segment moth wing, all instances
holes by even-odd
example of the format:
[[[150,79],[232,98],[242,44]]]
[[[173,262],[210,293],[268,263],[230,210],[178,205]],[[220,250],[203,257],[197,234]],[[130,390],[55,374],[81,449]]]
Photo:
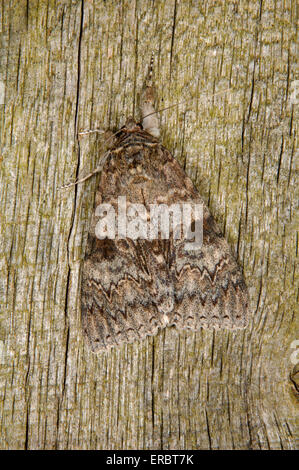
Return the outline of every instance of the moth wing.
[[[175,297],[175,309],[171,323],[182,329],[189,328],[197,330],[201,327],[210,328],[227,328],[231,329],[244,328],[247,323],[248,299],[247,289],[241,270],[232,254],[227,242],[223,237],[211,215],[205,209],[204,213],[203,232],[203,242],[201,247],[194,250],[186,249],[186,240],[176,243],[174,247],[174,256],[175,262],[172,268]]]
[[[131,342],[156,333],[159,327],[163,327],[167,324],[168,318],[165,314],[173,309],[173,287],[170,282],[168,270],[163,258],[161,245],[143,240],[100,240],[89,234],[88,245],[82,272],[81,299],[82,325],[91,347],[94,352],[105,349],[126,342]]]
[[[248,319],[248,293],[242,272],[235,259],[230,248],[200,195],[177,161],[167,153],[168,159],[163,168],[163,178],[172,183],[175,190],[169,198],[168,204],[177,202],[202,205],[202,244],[200,248],[194,249],[186,248],[186,240],[182,237],[174,241],[171,266],[170,268],[173,282],[175,299],[175,306],[170,319],[170,324],[174,324],[181,329],[189,328],[197,330],[201,327],[212,328],[227,328],[232,329],[245,327]],[[190,219],[190,224],[194,232],[195,218]]]

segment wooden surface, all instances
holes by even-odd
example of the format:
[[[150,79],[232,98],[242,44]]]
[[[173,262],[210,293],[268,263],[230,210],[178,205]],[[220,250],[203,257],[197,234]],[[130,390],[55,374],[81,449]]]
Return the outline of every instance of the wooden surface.
[[[299,338],[296,310],[296,187],[298,100],[296,80],[296,1],[136,1],[7,1],[1,0],[0,80],[5,86],[4,104],[0,104],[1,145],[0,204],[0,309],[1,410],[0,431],[1,449],[298,449],[298,395],[294,367],[299,358],[293,342]],[[77,141],[76,129],[118,128],[131,113],[138,117],[138,95],[153,49],[155,54],[157,92],[160,109],[180,101],[189,101],[162,113],[162,140],[184,167],[207,202],[242,264],[250,293],[252,317],[247,330],[239,332],[219,331],[181,332],[169,327],[155,337],[95,356],[83,341],[80,323],[79,277],[97,178],[69,190],[58,191],[62,185],[96,167],[102,150],[100,137],[92,135]],[[213,97],[214,92],[230,90]]]

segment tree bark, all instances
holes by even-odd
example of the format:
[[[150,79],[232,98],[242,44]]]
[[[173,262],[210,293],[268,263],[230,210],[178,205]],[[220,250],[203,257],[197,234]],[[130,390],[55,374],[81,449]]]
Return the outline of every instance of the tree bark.
[[[0,305],[1,415],[0,434],[1,449],[298,449],[298,347],[299,341],[296,295],[296,158],[299,86],[296,80],[296,1],[165,1],[19,0],[1,1],[0,113],[1,119],[1,182]],[[162,141],[185,168],[206,201],[238,257],[249,288],[252,314],[248,328],[242,332],[218,331],[181,332],[169,327],[150,338],[96,355],[89,350],[82,336],[80,316],[80,265],[84,256],[88,226],[93,207],[97,177],[63,192],[59,187],[95,168],[103,150],[101,138],[93,134],[77,140],[77,129],[119,128],[130,114],[138,117],[138,96],[153,49],[155,53],[155,78],[160,109],[183,100],[183,104],[161,112]]]

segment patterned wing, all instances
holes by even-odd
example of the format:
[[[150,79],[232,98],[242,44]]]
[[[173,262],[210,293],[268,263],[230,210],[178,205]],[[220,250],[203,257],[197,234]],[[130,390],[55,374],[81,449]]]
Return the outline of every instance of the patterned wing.
[[[144,131],[132,132],[124,130],[105,165],[96,197],[96,204],[109,203],[116,209],[119,196],[125,196],[128,204],[143,204],[149,217],[151,203],[169,205],[189,202],[203,205],[203,244],[200,249],[193,251],[185,249],[186,240],[164,240],[130,239],[100,240],[95,235],[96,218],[94,214],[88,241],[88,246],[83,268],[81,297],[82,301],[82,321],[84,330],[94,352],[124,342],[130,342],[156,333],[157,329],[171,323],[181,328],[198,329],[202,327],[225,328],[243,328],[247,321],[247,289],[240,269],[227,244],[199,194],[176,160],[159,142]]]
[[[114,346],[124,342],[131,342],[156,333],[159,327],[164,327],[168,321],[167,313],[173,309],[174,298],[173,289],[163,251],[160,243],[143,240],[134,241],[129,239],[119,240],[100,240],[89,234],[88,246],[82,273],[81,295],[82,311],[82,322],[84,331],[94,352]]]
[[[175,296],[175,309],[171,323],[182,329],[190,328],[196,330],[201,327],[210,328],[227,328],[232,329],[245,327],[247,323],[248,295],[247,290],[242,273],[226,242],[213,219],[206,210],[204,215],[203,232],[203,243],[200,249],[192,251],[185,249],[185,241],[181,241],[175,244],[174,251],[175,262],[172,267]]]
[[[169,322],[182,329],[190,328],[196,330],[201,327],[210,328],[227,328],[232,329],[243,328],[247,325],[248,305],[248,296],[247,289],[242,272],[233,255],[229,246],[199,194],[176,160],[172,157],[164,167],[163,171],[167,176],[169,180],[174,179],[182,194],[177,196],[177,201],[186,202],[192,202],[192,204],[203,204],[203,235],[202,246],[195,250],[186,249],[186,240],[180,239],[174,241],[171,269],[175,298],[175,306]],[[194,227],[195,221],[193,217],[191,223]]]

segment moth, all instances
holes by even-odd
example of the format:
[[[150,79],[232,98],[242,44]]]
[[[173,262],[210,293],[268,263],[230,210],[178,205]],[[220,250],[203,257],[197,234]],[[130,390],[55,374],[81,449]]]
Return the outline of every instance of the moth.
[[[82,327],[92,351],[96,352],[154,335],[159,328],[174,325],[180,329],[221,328],[236,329],[245,327],[248,320],[248,293],[242,272],[227,243],[199,193],[180,165],[159,140],[160,133],[158,116],[155,110],[155,92],[151,63],[150,71],[140,98],[142,119],[140,123],[129,117],[126,123],[114,136],[114,141],[96,172],[101,171],[100,180],[95,199],[95,207],[88,236],[86,253],[82,269],[81,298]],[[115,236],[115,227],[106,235],[97,233],[104,216],[112,213],[111,224],[120,210],[119,200],[126,202],[126,207],[143,207],[144,222],[150,218],[152,204],[164,207],[177,207],[183,204],[195,204],[202,207],[201,221],[202,241],[200,248],[186,250],[186,239],[179,221],[177,227],[171,226],[168,238],[164,236],[156,237],[131,237],[123,230],[119,236]],[[197,215],[191,214],[189,233],[197,222]],[[98,207],[107,209],[105,215]],[[124,222],[118,219],[118,228]]]

